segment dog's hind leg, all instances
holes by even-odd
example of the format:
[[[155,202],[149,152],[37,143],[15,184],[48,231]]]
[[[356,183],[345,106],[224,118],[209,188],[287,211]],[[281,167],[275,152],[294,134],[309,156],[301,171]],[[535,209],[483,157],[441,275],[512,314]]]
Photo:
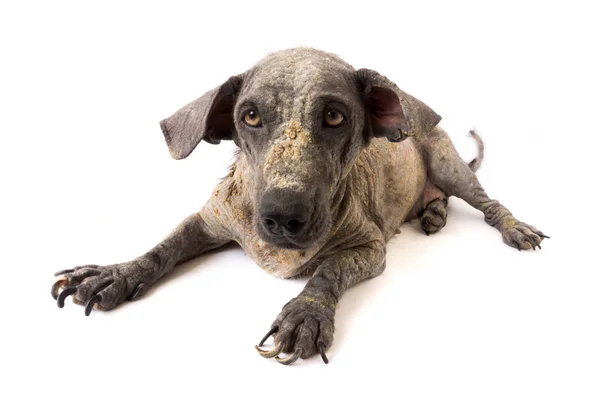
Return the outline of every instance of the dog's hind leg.
[[[419,218],[423,231],[428,235],[438,232],[446,225],[448,201],[448,195],[436,186],[428,179],[423,193],[423,209],[419,214]],[[481,138],[472,130],[471,135],[476,140],[478,147],[478,156],[468,164],[470,169],[475,172],[480,168],[484,155],[484,147]]]
[[[510,211],[496,200],[490,199],[477,178],[474,171],[480,166],[483,149],[480,137],[472,130],[471,135],[477,140],[480,150],[480,157],[468,164],[461,159],[447,134],[437,126],[422,143],[428,165],[428,175],[431,181],[445,193],[451,196],[456,196],[464,200],[472,206],[484,213],[486,223],[494,227],[500,231],[505,243],[519,250],[541,248],[540,244],[547,236],[532,226],[517,220]]]

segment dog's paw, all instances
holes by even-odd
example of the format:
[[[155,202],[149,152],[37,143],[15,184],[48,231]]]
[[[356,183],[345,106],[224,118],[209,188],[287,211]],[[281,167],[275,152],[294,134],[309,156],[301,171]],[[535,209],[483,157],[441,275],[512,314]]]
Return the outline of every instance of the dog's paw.
[[[333,341],[335,305],[323,298],[301,295],[288,303],[283,309],[273,324],[271,329],[256,348],[261,355],[266,358],[274,357],[280,363],[287,365],[294,363],[299,358],[306,358],[319,353],[325,363],[329,363],[325,352]],[[271,334],[274,338],[274,347],[270,350],[264,350],[260,348]],[[280,357],[284,353],[288,356]]]
[[[55,274],[58,278],[51,287],[51,295],[57,302],[59,308],[63,308],[65,299],[72,294],[74,303],[85,306],[85,314],[89,315],[94,307],[105,310],[110,310],[126,300],[132,300],[142,295],[148,286],[148,271],[141,267],[135,262],[126,263],[106,266],[86,265],[60,271]]]
[[[447,208],[448,198],[436,199],[430,202],[420,216],[420,221],[423,231],[428,235],[435,233],[442,229],[446,225],[447,213]]]
[[[525,223],[514,220],[507,223],[500,229],[504,243],[519,250],[528,250],[530,249],[534,250],[537,248],[541,249],[541,245],[540,245],[544,238],[550,238],[534,227]]]

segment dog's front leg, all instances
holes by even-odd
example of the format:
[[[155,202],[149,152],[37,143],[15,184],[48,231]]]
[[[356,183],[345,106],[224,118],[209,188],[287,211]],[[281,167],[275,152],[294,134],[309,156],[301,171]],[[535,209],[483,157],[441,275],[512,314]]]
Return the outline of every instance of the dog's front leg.
[[[94,306],[101,309],[110,310],[126,300],[136,299],[158,280],[170,272],[176,265],[198,256],[205,252],[218,247],[228,242],[229,238],[220,236],[211,231],[198,213],[189,216],[160,243],[145,254],[129,262],[105,266],[91,265],[85,265],[57,272],[58,280],[52,285],[51,294],[62,309],[66,297],[73,294],[73,301],[78,304],[85,305],[85,312],[88,316]]]
[[[277,361],[283,364],[291,364],[299,358],[307,358],[319,352],[325,363],[329,363],[324,351],[331,345],[333,338],[335,309],[342,295],[348,288],[365,279],[379,275],[385,267],[385,245],[383,241],[373,241],[361,246],[343,250],[329,257],[321,263],[300,294],[285,305],[277,318],[272,325],[270,331],[256,348],[262,356],[268,358],[275,357]],[[267,351],[260,348],[270,335],[274,336],[275,347],[271,350]],[[288,353],[287,357],[278,357],[282,353]]]

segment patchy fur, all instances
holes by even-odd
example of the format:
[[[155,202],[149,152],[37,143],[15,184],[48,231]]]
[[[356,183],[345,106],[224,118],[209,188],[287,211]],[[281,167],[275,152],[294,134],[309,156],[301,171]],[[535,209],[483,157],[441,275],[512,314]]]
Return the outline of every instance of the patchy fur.
[[[269,188],[293,188],[300,191],[304,190],[305,186],[310,179],[307,163],[303,162],[303,158],[310,157],[309,147],[312,142],[311,134],[297,121],[292,121],[284,131],[284,137],[275,141],[269,150],[264,160],[263,174],[267,179]]]
[[[517,220],[502,204],[489,198],[475,175],[483,158],[483,140],[472,130],[480,155],[468,165],[460,158],[446,133],[437,124],[441,117],[423,103],[400,89],[392,81],[372,70],[356,70],[336,56],[308,48],[296,48],[269,55],[248,72],[234,77],[186,106],[160,123],[171,153],[176,158],[186,158],[202,139],[213,144],[230,139],[240,147],[230,173],[219,183],[200,213],[189,216],[162,242],[147,253],[127,263],[104,266],[89,265],[61,271],[51,291],[61,307],[69,294],[89,313],[93,307],[107,309],[138,297],[178,264],[232,241],[237,242],[260,267],[281,278],[310,277],[301,293],[285,305],[268,334],[274,336],[275,348],[269,352],[259,348],[260,354],[286,364],[319,353],[327,364],[326,352],[333,340],[335,309],[345,290],[361,281],[379,275],[385,268],[385,245],[406,221],[418,216],[425,234],[441,231],[447,221],[447,197],[456,195],[484,213],[485,221],[499,230],[505,243],[519,249],[536,249],[546,236],[533,227]],[[261,115],[261,126],[245,125],[242,117],[251,110]],[[345,120],[334,128],[323,122],[325,114],[333,111]]]

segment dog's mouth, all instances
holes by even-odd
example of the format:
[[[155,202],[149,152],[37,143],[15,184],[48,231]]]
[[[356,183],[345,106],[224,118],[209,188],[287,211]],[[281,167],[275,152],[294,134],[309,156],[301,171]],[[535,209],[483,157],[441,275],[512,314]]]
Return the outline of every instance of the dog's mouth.
[[[296,250],[301,250],[310,248],[317,240],[317,238],[308,237],[304,236],[294,236],[282,234],[280,235],[275,235],[268,233],[259,225],[260,230],[259,234],[262,239],[271,244],[279,248],[285,249]]]
[[[284,237],[282,238],[277,238],[277,241],[273,238],[268,238],[272,240],[266,240],[271,244],[279,248],[291,250],[301,250],[309,248],[312,245],[305,242],[297,242]]]

